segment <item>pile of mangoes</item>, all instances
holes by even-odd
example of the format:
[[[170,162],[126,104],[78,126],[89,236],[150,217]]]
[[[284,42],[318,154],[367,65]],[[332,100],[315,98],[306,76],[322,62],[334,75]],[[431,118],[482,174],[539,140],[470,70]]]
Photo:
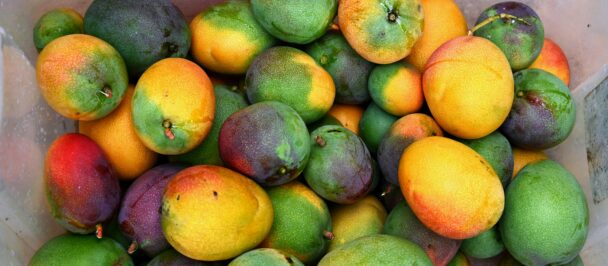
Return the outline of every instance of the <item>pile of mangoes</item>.
[[[49,148],[45,163],[44,183],[50,210],[56,221],[70,233],[51,239],[34,256],[29,265],[468,265],[480,262],[507,265],[583,265],[579,255],[588,234],[589,215],[585,196],[575,177],[541,151],[564,142],[574,127],[576,112],[569,86],[570,72],[566,57],[557,44],[545,38],[543,24],[533,9],[520,2],[501,2],[486,8],[470,30],[459,7],[451,0],[232,0],[207,6],[188,22],[171,0],[94,0],[83,16],[69,8],[51,10],[39,19],[34,30],[34,41],[40,52],[35,69],[40,90],[50,107],[65,117],[79,121],[79,131],[58,137]]]

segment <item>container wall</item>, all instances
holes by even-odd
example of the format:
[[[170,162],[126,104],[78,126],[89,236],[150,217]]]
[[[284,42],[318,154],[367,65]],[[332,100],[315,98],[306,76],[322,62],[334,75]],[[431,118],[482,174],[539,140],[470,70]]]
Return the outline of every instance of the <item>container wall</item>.
[[[74,131],[76,124],[59,116],[48,107],[40,95],[36,84],[34,66],[37,54],[32,41],[32,30],[37,19],[46,11],[60,7],[71,7],[83,14],[92,0],[58,0],[54,1],[38,0],[0,0],[0,150],[4,153],[0,160],[0,257],[3,265],[25,265],[34,251],[50,238],[64,231],[50,218],[44,197],[42,181],[43,160],[48,146],[56,137],[65,132]],[[538,12],[544,24],[546,37],[550,38],[560,45],[569,59],[571,70],[571,84],[577,104],[577,123],[571,136],[566,142],[548,152],[551,157],[559,161],[575,174],[586,193],[591,213],[590,220],[590,232],[587,244],[581,254],[586,265],[603,265],[608,258],[608,223],[608,184],[606,180],[608,165],[608,155],[596,147],[605,147],[608,142],[608,134],[604,133],[608,112],[604,104],[608,98],[608,67],[603,67],[608,61],[608,28],[605,19],[608,15],[608,1],[586,0],[555,0],[551,1],[525,0],[528,4]],[[482,10],[499,1],[493,0],[456,0],[472,26]],[[210,3],[222,0],[173,0],[189,20]]]

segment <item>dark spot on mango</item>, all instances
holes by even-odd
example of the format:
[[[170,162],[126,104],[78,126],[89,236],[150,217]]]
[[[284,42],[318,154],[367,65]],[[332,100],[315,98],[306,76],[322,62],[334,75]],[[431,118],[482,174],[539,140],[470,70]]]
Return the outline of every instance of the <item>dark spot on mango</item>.
[[[213,191],[213,195],[216,200],[218,197],[218,192],[217,191]]]
[[[178,194],[176,198],[177,201],[181,200],[180,199],[180,195]]]

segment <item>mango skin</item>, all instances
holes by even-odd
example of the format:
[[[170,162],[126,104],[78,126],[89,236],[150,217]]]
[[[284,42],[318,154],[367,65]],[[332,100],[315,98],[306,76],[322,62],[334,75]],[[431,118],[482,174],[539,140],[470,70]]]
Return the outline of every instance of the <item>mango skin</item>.
[[[160,222],[161,216],[158,211],[161,207],[162,197],[166,186],[174,175],[186,167],[179,165],[164,164],[153,168],[147,171],[135,180],[129,187],[123,198],[120,209],[118,219],[121,231],[133,241],[137,244],[137,248],[145,252],[148,256],[153,257],[166,249],[170,247],[163,234]]]
[[[120,200],[120,189],[118,180],[114,174],[111,166],[100,147],[87,136],[76,133],[69,133],[61,136],[53,142],[49,148],[45,161],[44,183],[47,199],[53,216],[60,225],[70,232],[84,234],[93,233],[96,229],[96,225],[110,219],[119,206]]]
[[[87,121],[95,120],[104,117],[117,108],[124,98],[128,85],[127,68],[123,59],[115,48],[106,42],[96,37],[84,34],[70,34],[58,38],[46,45],[39,55],[36,62],[36,79],[42,95],[52,109],[63,116],[74,120]],[[111,96],[106,92],[111,91]],[[109,96],[103,95],[102,92]]]
[[[352,204],[346,205],[334,205],[330,207],[334,237],[330,242],[328,252],[330,252],[338,247],[361,237],[381,233],[387,216],[387,212],[378,199],[375,196],[369,195],[364,198]]]
[[[269,232],[273,222],[273,208],[266,192],[254,181],[232,170],[220,166],[204,165],[199,165],[187,168],[177,173],[169,182],[163,195],[161,213],[161,224],[164,235],[173,248],[189,258],[206,261],[219,261],[233,258],[259,245]]]
[[[243,93],[239,92],[234,86],[229,86],[221,83],[219,84],[214,84],[215,103],[216,109],[214,120],[209,133],[202,143],[189,152],[183,154],[172,156],[168,159],[173,162],[181,162],[193,165],[200,164],[206,164],[222,166],[224,165],[219,153],[219,145],[218,141],[221,128],[225,120],[232,114],[248,106],[248,104]]]
[[[284,41],[297,44],[304,44],[309,43],[322,36],[328,29],[336,13],[338,0],[303,1],[283,0],[268,1],[262,0],[251,0],[252,10],[257,21],[272,35]]]
[[[401,156],[406,148],[416,141],[431,136],[444,136],[441,127],[436,123],[432,117],[421,113],[414,113],[402,117],[393,123],[390,128],[385,134],[379,144],[377,154],[378,162],[384,178],[392,184],[399,185],[398,174],[398,169]]]
[[[426,253],[435,265],[444,265],[448,264],[458,251],[462,241],[443,237],[432,231],[422,224],[415,215],[405,201],[401,201],[391,210],[384,226],[383,233],[400,237],[406,239],[415,243],[424,249]]]
[[[389,130],[392,125],[398,118],[386,112],[379,107],[375,103],[371,102],[364,112],[359,123],[359,134],[367,146],[370,152],[375,156],[381,141],[384,136]]]
[[[513,104],[514,90],[513,74],[508,61],[503,52],[494,44],[490,41],[480,37],[470,36],[463,36],[450,40],[439,47],[429,59],[423,72],[423,81],[422,85],[426,103],[434,118],[444,131],[459,138],[472,139],[480,138],[489,134],[498,129],[507,117]]]
[[[469,266],[470,264],[470,263],[468,259],[462,252],[458,252],[454,257],[447,265],[448,266]]]
[[[477,20],[476,24],[480,24],[489,18],[505,13],[517,17],[517,19],[505,18],[507,19],[497,19],[482,27],[475,31],[474,35],[488,39],[498,46],[505,54],[513,71],[524,69],[531,65],[541,52],[544,40],[544,28],[541,20],[532,8],[522,3],[516,2],[500,2],[484,10]]]
[[[420,247],[410,241],[394,236],[378,234],[360,238],[341,246],[325,255],[318,265],[321,266],[346,265],[406,265],[433,266],[432,262]]]
[[[175,265],[184,266],[221,266],[225,264],[218,262],[210,262],[194,260],[187,257],[181,254],[173,249],[167,249],[156,256],[150,261],[145,266],[177,266]]]
[[[504,251],[504,245],[501,240],[500,233],[497,226],[496,226],[472,238],[463,240],[461,250],[468,256],[481,259],[487,259],[498,255]]]
[[[308,132],[304,122],[294,109],[282,103],[269,101],[253,104],[229,116],[223,124],[219,136],[219,150],[221,158],[227,166],[231,167],[246,175],[262,185],[273,186],[284,184],[296,178],[303,170],[309,158],[310,144]]]
[[[253,104],[264,101],[276,101],[284,103],[295,109],[304,121],[308,124],[318,120],[326,114],[332,107],[335,97],[335,86],[331,75],[310,56],[304,52],[296,48],[285,46],[276,46],[268,49],[254,59],[246,74],[245,81],[245,88],[249,102]]]
[[[294,256],[276,249],[268,248],[258,248],[244,253],[230,262],[227,266],[252,266],[261,265],[284,266],[303,266],[305,265],[301,262]]]
[[[535,150],[551,148],[563,142],[570,134],[574,126],[576,115],[576,106],[570,91],[563,81],[551,73],[538,69],[527,69],[514,73],[515,87],[515,97],[512,108],[507,118],[499,129],[509,140],[515,146],[522,148]]]
[[[342,35],[336,32],[329,32],[318,40],[308,45],[305,51],[319,63],[324,68],[329,72],[334,82],[336,91],[335,102],[345,104],[361,104],[370,101],[370,95],[368,91],[367,81],[372,69],[373,64],[365,60],[354,51]]]
[[[373,180],[373,169],[371,156],[364,143],[355,133],[341,126],[329,126],[320,127],[311,133],[311,147],[310,158],[304,172],[304,177],[311,188],[322,197],[330,201],[342,204],[348,204],[353,203],[362,198],[369,193],[372,187]]]
[[[464,239],[473,237],[489,229],[497,223],[503,212],[504,204],[504,190],[497,175],[487,161],[479,154],[462,143],[445,137],[431,136],[417,141],[410,145],[404,152],[400,160],[399,173],[400,186],[408,204],[421,222],[430,229],[442,236],[457,239]]]
[[[274,219],[271,230],[259,247],[268,248],[274,248],[295,256],[302,262],[306,264],[312,264],[317,261],[326,251],[330,240],[326,236],[327,233],[332,231],[332,223],[329,210],[325,202],[313,191],[303,184],[297,181],[292,182],[278,186],[267,188],[267,192],[272,202],[272,206],[274,210]]]
[[[233,0],[222,3],[218,3],[205,9],[190,21],[190,29],[192,33],[192,46],[191,53],[193,57],[207,69],[219,73],[236,75],[245,73],[254,58],[266,49],[274,45],[278,41],[267,33],[255,19],[249,1],[241,0]]]
[[[376,64],[387,64],[396,62],[406,57],[422,34],[423,22],[423,11],[419,0],[363,1],[349,1],[341,0],[338,9],[338,21],[340,29],[353,49],[365,59]]]
[[[500,178],[503,187],[506,188],[513,174],[514,164],[514,160],[512,148],[507,138],[498,131],[496,131],[486,136],[478,139],[469,140],[459,139],[459,141],[473,149],[486,159]]]
[[[77,12],[70,8],[60,8],[49,11],[39,18],[33,30],[33,40],[36,48],[39,52],[50,42],[59,37],[71,34],[83,33],[83,17]]]
[[[124,59],[131,77],[137,78],[150,66],[159,60],[170,57],[186,57],[191,45],[191,32],[181,12],[171,1],[161,0],[148,1],[128,0],[96,0],[88,8],[84,17],[84,32],[97,37],[109,43],[118,50]]]
[[[99,265],[132,266],[134,264],[127,252],[115,241],[109,238],[98,239],[92,235],[77,235],[67,234],[53,238],[43,245],[33,256],[28,265],[31,266],[48,266],[71,265],[76,266]]]
[[[574,176],[556,162],[549,160],[543,160],[529,164],[522,169],[507,189],[504,214],[500,223],[500,231],[505,247],[514,258],[526,265],[545,265],[553,263],[561,264],[566,263],[575,258],[582,248],[587,237],[589,222],[589,212],[585,196],[581,187]]]

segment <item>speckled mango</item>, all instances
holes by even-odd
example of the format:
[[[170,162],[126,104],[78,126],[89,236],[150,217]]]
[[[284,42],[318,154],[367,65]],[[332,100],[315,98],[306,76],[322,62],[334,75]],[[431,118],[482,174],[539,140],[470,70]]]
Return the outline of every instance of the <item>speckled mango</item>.
[[[244,74],[256,56],[276,43],[276,39],[268,33],[264,29],[255,19],[249,1],[239,0],[234,0],[214,5],[203,11],[194,18],[190,24],[190,28],[192,32],[192,56],[206,68],[219,73],[232,74]]]
[[[310,150],[309,134],[303,121],[293,108],[281,103],[269,101],[253,104],[235,113],[228,117],[221,128],[218,142],[220,155],[223,161],[229,166],[250,177],[260,184],[267,186],[274,186],[286,183],[298,177],[308,162]]]
[[[347,204],[353,203],[362,198],[370,192],[372,184],[373,172],[372,159],[370,154],[362,140],[350,130],[340,126],[333,126],[329,125],[318,128],[310,134],[311,144],[310,159],[304,171],[304,176],[307,182],[313,190],[325,199],[336,203]]]
[[[310,123],[319,119],[332,107],[336,93],[334,83],[330,74],[324,69],[311,57],[302,51],[295,48],[284,46],[277,46],[267,50],[256,58],[248,70],[245,79],[245,87],[249,101],[253,103],[264,101],[279,101],[295,109],[306,123]]]
[[[514,73],[515,83],[515,97],[512,108],[505,122],[501,125],[500,130],[514,146],[527,149],[545,149],[553,147],[564,141],[570,134],[574,126],[576,115],[576,107],[570,91],[563,81],[554,75],[539,69],[528,69]]]

